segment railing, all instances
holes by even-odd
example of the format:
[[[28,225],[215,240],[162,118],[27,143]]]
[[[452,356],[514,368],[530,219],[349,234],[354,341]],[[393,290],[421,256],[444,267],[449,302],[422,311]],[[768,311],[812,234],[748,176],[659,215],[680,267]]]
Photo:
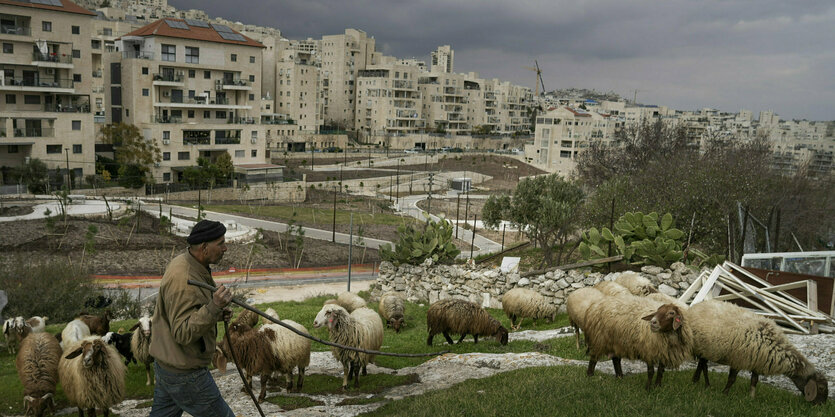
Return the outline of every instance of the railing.
[[[255,118],[253,117],[236,117],[238,118],[230,119],[229,118],[228,123],[233,124],[255,124],[256,122]]]
[[[242,87],[250,86],[250,82],[246,80],[240,79],[222,79],[221,81],[221,85],[226,86],[244,86]]]
[[[413,85],[412,81],[399,80],[395,80],[393,83],[393,87],[395,88],[404,89],[412,89]]]
[[[102,86],[96,86],[92,88],[92,92],[95,93],[104,93],[104,87]]]
[[[60,54],[54,52],[50,53],[44,54],[40,52],[33,52],[33,61],[44,62],[60,63],[65,64],[72,64],[72,55]]]
[[[97,35],[108,36],[113,36],[112,28],[111,30],[100,29],[98,30],[97,31]]]
[[[54,137],[54,128],[26,128],[24,129],[20,128],[14,128],[14,137]]]
[[[225,144],[240,144],[240,142],[241,138],[239,134],[237,137],[233,136],[227,136],[225,137],[221,136],[217,136],[215,139],[215,143],[216,145]]]
[[[123,59],[141,59],[154,60],[154,52],[146,51],[123,51],[122,55]]]
[[[31,36],[31,28],[23,26],[1,25],[0,28],[0,33],[5,34],[17,35],[26,36]]]
[[[106,117],[103,115],[94,115],[94,123],[105,123],[106,121]]]
[[[183,144],[188,145],[209,145],[211,141],[209,137],[191,138],[184,137],[183,140]]]
[[[54,104],[48,104],[44,106],[44,112],[60,112],[83,113],[90,113],[90,108],[89,104],[74,105],[66,106]]]
[[[169,73],[153,73],[153,81],[177,82],[182,82],[184,78],[184,74],[180,73],[173,74]]]
[[[102,70],[97,70],[92,72],[92,77],[95,78],[102,78],[103,74]]]
[[[3,79],[3,86],[17,86],[40,87],[69,88],[74,88],[74,83],[72,79],[62,79],[47,81],[49,80],[39,80],[28,78],[15,78],[7,77]]]
[[[182,123],[182,117],[174,116],[164,116],[166,117],[154,115],[151,119],[151,123],[168,124],[175,124]]]

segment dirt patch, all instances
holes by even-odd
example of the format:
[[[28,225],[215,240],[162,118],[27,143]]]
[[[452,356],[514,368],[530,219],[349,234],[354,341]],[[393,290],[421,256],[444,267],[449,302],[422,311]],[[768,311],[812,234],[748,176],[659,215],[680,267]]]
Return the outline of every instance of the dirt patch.
[[[513,158],[495,155],[476,155],[446,154],[441,156],[438,163],[422,164],[400,166],[405,170],[458,171],[467,170],[491,176],[491,180],[476,185],[477,190],[488,191],[510,191],[514,190],[520,178],[544,173],[546,172]]]
[[[26,205],[22,204],[20,205],[7,205],[0,208],[0,217],[12,217],[26,215],[34,212],[34,205]]]

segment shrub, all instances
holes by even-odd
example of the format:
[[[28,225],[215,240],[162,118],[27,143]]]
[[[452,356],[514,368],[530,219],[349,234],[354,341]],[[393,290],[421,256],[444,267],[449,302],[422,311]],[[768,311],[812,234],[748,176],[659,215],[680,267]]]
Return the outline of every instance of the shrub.
[[[385,244],[380,247],[380,255],[383,260],[389,261],[396,265],[401,264],[419,265],[430,257],[435,263],[452,263],[460,251],[453,243],[453,228],[448,220],[442,219],[437,222],[429,220],[421,230],[411,225],[402,225],[398,227],[397,232],[399,240],[392,251],[390,244]]]
[[[602,258],[608,256],[602,247],[611,242],[619,254],[623,255],[623,261],[638,264],[666,266],[681,259],[683,254],[681,249],[684,233],[680,230],[672,227],[673,223],[672,215],[668,213],[662,216],[659,223],[659,216],[655,212],[645,215],[640,212],[633,213],[627,212],[615,222],[613,231],[605,227],[599,231],[594,227],[583,233],[583,239],[578,248],[583,258],[588,259]]]

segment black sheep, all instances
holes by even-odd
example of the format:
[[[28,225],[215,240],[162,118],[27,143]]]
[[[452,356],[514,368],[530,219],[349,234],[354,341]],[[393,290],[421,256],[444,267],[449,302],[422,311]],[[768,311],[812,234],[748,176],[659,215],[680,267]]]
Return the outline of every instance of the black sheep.
[[[105,342],[114,346],[117,350],[125,359],[125,363],[126,367],[130,362],[137,363],[137,362],[132,353],[130,343],[131,343],[132,333],[121,334],[112,332],[109,332],[102,338]]]

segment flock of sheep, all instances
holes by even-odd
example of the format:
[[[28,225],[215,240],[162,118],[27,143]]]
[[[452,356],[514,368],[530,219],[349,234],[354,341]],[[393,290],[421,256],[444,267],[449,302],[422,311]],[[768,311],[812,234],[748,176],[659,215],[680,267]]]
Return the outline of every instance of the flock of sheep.
[[[660,387],[665,369],[676,368],[686,361],[697,359],[697,368],[692,381],[698,382],[702,373],[708,386],[707,361],[729,366],[730,370],[724,393],[728,392],[740,370],[751,371],[750,396],[754,396],[759,376],[783,374],[792,380],[806,400],[814,404],[826,403],[828,393],[828,381],[788,340],[782,331],[773,321],[730,303],[714,300],[704,301],[689,307],[668,296],[657,292],[648,280],[636,274],[624,273],[613,281],[604,281],[594,286],[576,290],[567,296],[566,307],[571,325],[575,328],[578,349],[580,344],[579,330],[583,331],[589,357],[588,376],[593,375],[596,363],[602,357],[611,359],[617,377],[622,377],[621,359],[641,360],[647,364],[647,391],[654,385]]]
[[[661,384],[665,369],[677,367],[688,360],[697,359],[697,368],[692,381],[699,382],[702,373],[708,386],[707,361],[728,365],[730,370],[724,393],[728,392],[739,370],[751,371],[750,395],[754,396],[759,375],[785,374],[794,382],[807,401],[817,404],[827,402],[828,380],[789,341],[774,322],[729,303],[711,300],[689,307],[657,291],[648,280],[636,274],[623,273],[614,281],[604,281],[592,287],[580,288],[569,294],[565,305],[580,349],[580,329],[590,358],[587,373],[591,377],[599,358],[611,358],[617,377],[622,377],[621,359],[643,360],[647,365],[647,389]],[[120,402],[124,396],[126,366],[132,362],[145,364],[147,385],[152,384],[149,348],[152,328],[150,317],[144,316],[126,333],[109,331],[109,313],[99,316],[83,314],[66,325],[60,335],[53,336],[44,332],[46,317],[18,318],[7,319],[2,328],[12,354],[19,343],[16,365],[24,390],[25,415],[41,416],[54,410],[54,391],[59,380],[70,403],[79,408],[79,416],[95,416],[97,408],[109,416],[109,407]],[[231,353],[225,337],[218,345],[212,362],[223,373],[233,352],[251,387],[253,374],[261,377],[260,401],[265,400],[268,381],[283,374],[287,391],[300,391],[303,386],[305,370],[310,364],[310,340],[269,321],[257,328],[259,315],[245,310],[229,326],[229,340],[235,349]],[[326,327],[332,342],[371,351],[379,350],[383,343],[384,322],[398,333],[404,324],[404,301],[402,295],[392,291],[382,295],[377,312],[368,308],[363,298],[347,292],[325,302],[312,323],[315,328]],[[465,300],[445,299],[432,304],[427,311],[428,346],[436,334],[442,334],[448,343],[453,344],[451,333],[460,335],[459,343],[469,334],[478,342],[479,336],[493,337],[503,345],[508,344],[508,330],[480,306]],[[518,287],[506,293],[502,299],[503,309],[512,322],[512,329],[518,329],[517,319],[534,318],[554,319],[557,308],[538,293]],[[352,379],[356,388],[368,364],[374,362],[374,354],[333,347],[332,354],[343,367],[343,389]],[[304,326],[291,320],[282,321],[299,331],[308,334]],[[277,320],[279,316],[270,308],[266,313]]]

